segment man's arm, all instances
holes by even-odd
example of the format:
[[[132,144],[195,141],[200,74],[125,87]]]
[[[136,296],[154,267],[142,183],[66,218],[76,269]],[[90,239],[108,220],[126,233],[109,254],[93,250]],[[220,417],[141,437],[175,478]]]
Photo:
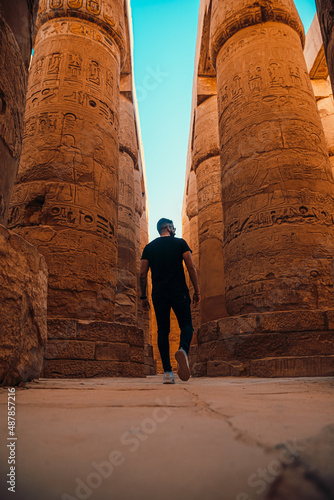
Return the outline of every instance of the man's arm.
[[[183,259],[186,265],[190,278],[195,290],[193,298],[193,302],[195,305],[199,304],[200,300],[200,290],[198,281],[198,277],[195,265],[190,251],[188,251],[183,254]]]
[[[140,286],[141,296],[140,298],[142,302],[142,306],[145,310],[149,310],[150,306],[149,302],[147,298],[147,276],[149,268],[149,261],[145,259],[142,259],[140,265]]]

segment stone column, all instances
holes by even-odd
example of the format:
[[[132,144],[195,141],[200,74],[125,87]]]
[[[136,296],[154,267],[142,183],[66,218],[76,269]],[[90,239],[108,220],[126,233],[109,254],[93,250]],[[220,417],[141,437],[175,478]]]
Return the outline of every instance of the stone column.
[[[193,152],[193,167],[196,173],[198,204],[198,233],[199,255],[199,270],[201,277],[201,324],[227,315],[225,304],[225,288],[222,235],[223,231],[222,222],[223,218],[221,193],[219,144],[218,129],[218,115],[217,96],[213,95],[203,102],[196,108],[195,128]]]
[[[117,255],[117,219],[118,135],[119,77],[123,51],[124,14],[121,0],[116,1],[44,0],[40,2],[37,21],[38,30],[30,74],[25,119],[25,129],[22,156],[9,219],[9,227],[36,245],[46,258],[50,272],[48,306],[49,317],[113,320],[116,259]]]
[[[194,171],[190,171],[188,179],[186,206],[186,212],[189,222],[189,238],[187,242],[192,251],[192,254],[195,265],[198,272],[199,280],[201,280],[199,269],[199,248],[198,225],[198,206],[197,189],[196,174]],[[192,310],[192,316],[194,331],[196,331],[200,324],[200,312],[198,307]],[[189,281],[189,288],[191,299],[194,292],[194,289],[190,280]]]
[[[137,263],[136,240],[135,216],[134,173],[135,167],[138,167],[138,148],[133,105],[125,96],[121,95],[120,102],[120,152],[119,175],[119,195],[118,218],[118,279],[115,310],[115,320],[129,324],[136,324],[137,318]]]
[[[332,85],[333,93],[334,91],[334,13],[333,4],[332,0],[316,0],[317,11],[321,29],[326,57],[329,73]]]
[[[333,205],[334,185],[325,139],[303,55],[304,34],[302,25],[292,0],[260,1],[255,3],[247,0],[213,0],[211,32],[211,57],[217,71],[224,224],[224,259],[226,286],[226,302],[228,313],[234,315],[255,312],[326,308],[333,306],[333,294],[329,266],[334,250],[333,219]]]
[[[6,224],[10,200],[18,169],[22,143],[23,121],[27,84],[28,69],[31,53],[32,43],[33,21],[32,3],[28,6],[27,0],[19,0],[12,2],[0,0],[0,66],[1,70],[0,75],[0,179],[0,224]]]
[[[9,226],[36,246],[45,257],[49,268],[48,322],[49,326],[45,376],[78,376],[143,375],[143,333],[134,328],[114,324],[114,312],[117,260],[119,134],[119,93],[120,71],[126,56],[124,9],[124,0],[40,0],[37,22],[37,33],[28,89],[22,157],[9,219]]]

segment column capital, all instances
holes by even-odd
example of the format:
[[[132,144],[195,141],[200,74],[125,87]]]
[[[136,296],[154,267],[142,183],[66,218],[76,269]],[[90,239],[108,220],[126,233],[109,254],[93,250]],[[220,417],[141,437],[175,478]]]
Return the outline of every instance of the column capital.
[[[211,29],[211,61],[216,68],[216,61],[219,51],[229,38],[242,29],[255,25],[268,22],[282,23],[290,26],[299,34],[303,48],[305,43],[305,36],[304,29],[293,0],[259,0],[255,2],[252,0],[213,0],[212,8]]]
[[[124,6],[124,0],[40,0],[37,16],[36,30],[40,29],[43,24],[52,19],[70,18],[83,20],[91,22],[96,26],[97,25],[111,36],[120,49],[122,65],[126,57],[126,44]]]

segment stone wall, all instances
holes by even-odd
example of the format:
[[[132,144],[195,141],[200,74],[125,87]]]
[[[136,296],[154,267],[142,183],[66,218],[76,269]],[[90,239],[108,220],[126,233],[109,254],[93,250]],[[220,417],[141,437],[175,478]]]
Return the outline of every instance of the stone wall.
[[[47,338],[46,310],[47,306],[47,282],[48,272],[44,257],[41,256],[33,246],[25,241],[19,236],[9,231],[5,227],[0,225],[0,306],[1,328],[0,363],[0,385],[14,385],[39,377],[42,371],[44,350]]]

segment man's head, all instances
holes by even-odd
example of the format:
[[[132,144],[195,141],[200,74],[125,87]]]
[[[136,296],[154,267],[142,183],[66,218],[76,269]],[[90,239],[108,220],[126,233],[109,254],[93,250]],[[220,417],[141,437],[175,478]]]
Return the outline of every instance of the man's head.
[[[174,236],[175,234],[175,229],[173,223],[173,221],[165,218],[163,218],[159,220],[157,224],[157,229],[160,235],[167,235]]]

